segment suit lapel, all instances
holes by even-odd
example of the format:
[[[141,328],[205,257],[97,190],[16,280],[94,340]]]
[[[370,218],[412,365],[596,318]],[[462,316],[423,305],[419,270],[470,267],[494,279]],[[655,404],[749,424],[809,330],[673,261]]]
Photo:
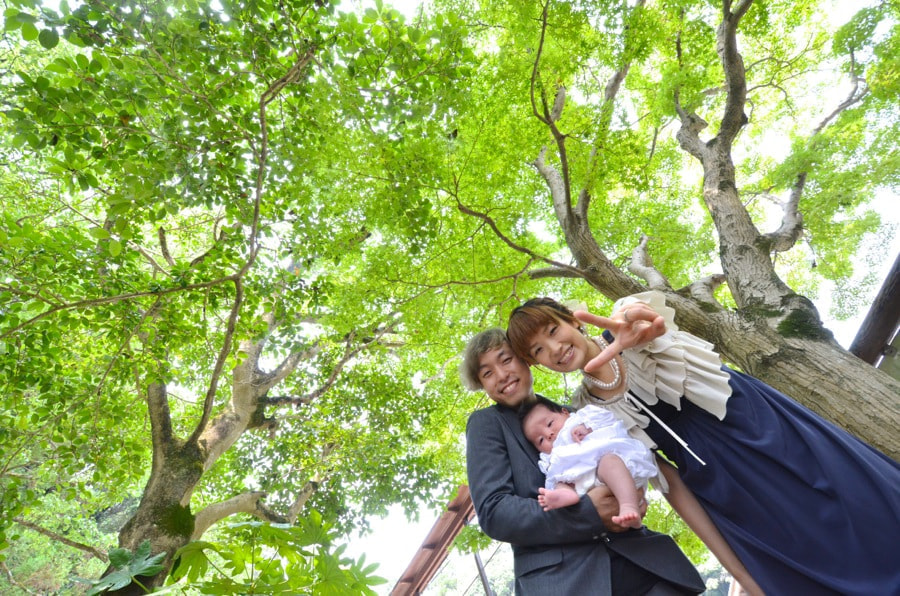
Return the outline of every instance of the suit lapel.
[[[521,427],[521,422],[516,411],[506,407],[497,405],[500,414],[502,422],[509,433],[513,435],[518,443],[522,448],[524,453],[528,454],[529,458],[534,461],[537,468],[537,462],[538,452],[530,442],[525,437]]]

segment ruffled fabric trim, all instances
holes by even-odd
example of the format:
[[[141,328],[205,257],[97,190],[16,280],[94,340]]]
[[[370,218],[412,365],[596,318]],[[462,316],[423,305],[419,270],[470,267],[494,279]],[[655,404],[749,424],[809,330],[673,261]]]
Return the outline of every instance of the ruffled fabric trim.
[[[664,318],[668,332],[645,345],[625,350],[622,355],[626,368],[628,390],[648,405],[654,405],[660,400],[680,410],[682,396],[722,420],[727,413],[727,402],[732,393],[727,372],[721,369],[720,357],[711,344],[691,334],[679,330],[674,320],[675,310],[666,305],[664,295],[656,290],[621,298],[613,307],[613,315],[632,303],[646,303]],[[650,423],[650,418],[625,395],[607,400],[596,398],[582,385],[575,393],[572,402],[577,409],[591,404],[605,408],[622,421],[630,436],[641,441],[651,450],[658,446],[644,430]],[[666,493],[669,488],[661,474],[653,484]],[[676,440],[684,443],[676,434]]]
[[[622,355],[628,366],[628,385],[630,390],[649,405],[654,405],[659,399],[680,410],[682,396],[721,419],[725,417],[731,390],[728,373],[721,369],[722,364],[718,353],[713,350],[713,345],[689,333],[679,330],[674,321],[674,310],[666,305],[664,295],[654,290],[620,299],[613,307],[614,314],[626,306],[638,302],[646,303],[664,318],[667,328],[667,333],[643,346],[625,350]]]

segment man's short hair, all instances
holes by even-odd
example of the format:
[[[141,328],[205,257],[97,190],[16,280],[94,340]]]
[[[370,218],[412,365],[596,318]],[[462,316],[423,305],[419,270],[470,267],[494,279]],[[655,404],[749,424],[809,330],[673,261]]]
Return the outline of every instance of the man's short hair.
[[[459,366],[459,373],[462,384],[470,391],[477,391],[483,389],[478,373],[481,365],[480,360],[482,355],[508,344],[506,333],[502,328],[490,328],[477,334],[470,339],[463,353],[463,359]]]

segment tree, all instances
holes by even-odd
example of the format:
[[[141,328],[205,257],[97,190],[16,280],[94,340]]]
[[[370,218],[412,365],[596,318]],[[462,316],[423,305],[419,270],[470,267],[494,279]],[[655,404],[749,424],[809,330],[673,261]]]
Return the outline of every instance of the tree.
[[[898,439],[883,422],[900,420],[900,383],[850,355],[833,340],[812,302],[783,278],[811,292],[816,283],[800,278],[795,267],[781,272],[776,259],[796,260],[804,242],[814,247],[819,274],[840,281],[851,265],[845,254],[876,226],[874,215],[860,208],[878,187],[897,188],[895,156],[897,82],[884,58],[896,47],[896,30],[875,36],[879,23],[896,20],[896,7],[884,2],[861,10],[830,39],[817,24],[792,35],[799,18],[821,21],[818,4],[786,5],[723,1],[715,8],[695,3],[532,3],[514,8],[501,2],[486,3],[484,22],[502,23],[496,71],[516,72],[515,106],[521,135],[505,148],[522,164],[528,158],[545,186],[517,180],[518,193],[488,181],[483,190],[458,182],[488,177],[469,165],[498,152],[495,140],[509,124],[494,122],[486,109],[466,124],[494,143],[490,148],[465,147],[465,160],[446,189],[461,209],[527,260],[516,275],[522,279],[575,278],[611,299],[648,289],[664,291],[682,327],[714,343],[727,360],[789,394],[894,457],[900,454]],[[801,112],[809,104],[800,94],[836,85],[834,77],[815,85],[816,68],[830,68],[848,91],[811,115]],[[762,153],[774,126],[790,140],[791,150],[780,159]],[[550,212],[561,244],[543,243],[525,224],[539,220],[550,226]],[[775,226],[761,218],[760,199],[779,201],[784,212]],[[709,269],[715,234],[720,272],[699,276]],[[541,207],[520,209],[526,193]],[[699,214],[689,203],[701,198],[707,213]],[[686,155],[701,167],[694,179]],[[707,120],[716,122],[715,131],[706,134]],[[622,258],[626,245],[634,249],[630,259]],[[685,250],[702,256],[685,262]],[[657,243],[664,252],[651,257]],[[501,191],[510,201],[494,200]]]
[[[424,490],[459,484],[441,472],[458,459],[452,441],[423,439],[453,431],[432,425],[423,392],[409,389],[407,363],[396,355],[398,315],[356,275],[366,241],[380,230],[412,225],[419,216],[412,205],[384,211],[379,195],[396,183],[385,165],[366,172],[366,179],[346,181],[346,168],[364,150],[379,154],[389,166],[392,139],[399,129],[423,136],[436,126],[453,93],[437,94],[466,69],[459,28],[450,23],[418,29],[390,9],[370,9],[362,15],[338,13],[325,2],[228,3],[222,8],[191,1],[148,4],[96,3],[56,9],[18,1],[5,14],[7,32],[27,43],[8,42],[4,106],[4,205],[0,331],[4,392],[3,522],[29,525],[29,511],[48,501],[41,495],[59,491],[92,512],[137,494],[140,502],[118,535],[118,546],[149,561],[164,552],[159,573],[141,584],[160,586],[179,549],[221,520],[241,512],[274,522],[293,522],[309,506],[322,510],[345,529],[392,502],[418,503]]]

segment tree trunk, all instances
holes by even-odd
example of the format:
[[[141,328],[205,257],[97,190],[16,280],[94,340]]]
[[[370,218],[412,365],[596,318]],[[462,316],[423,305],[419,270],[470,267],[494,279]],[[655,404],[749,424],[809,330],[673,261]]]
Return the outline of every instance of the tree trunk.
[[[174,448],[159,466],[154,466],[137,511],[121,530],[119,536],[119,546],[134,552],[143,541],[150,540],[152,554],[165,552],[166,556],[160,563],[164,569],[154,576],[140,579],[141,584],[148,588],[154,588],[163,585],[173,563],[173,555],[180,548],[190,542],[194,529],[194,517],[189,508],[190,496],[200,479],[203,471],[202,457],[198,450],[183,447]],[[144,590],[135,582],[121,589],[110,593],[126,595],[145,594]]]

